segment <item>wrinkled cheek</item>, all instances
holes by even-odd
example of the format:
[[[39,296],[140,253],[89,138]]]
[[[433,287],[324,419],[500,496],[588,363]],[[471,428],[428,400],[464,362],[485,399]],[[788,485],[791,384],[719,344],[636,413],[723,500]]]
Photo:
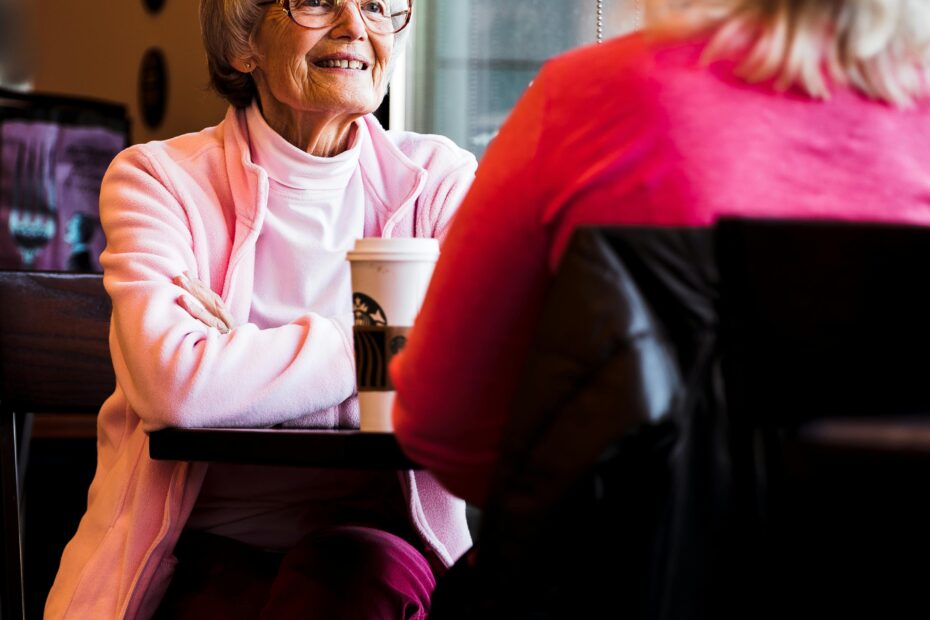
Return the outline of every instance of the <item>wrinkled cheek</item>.
[[[388,86],[387,79],[387,65],[378,65],[373,71],[373,79],[375,88],[375,92],[379,95],[383,95],[385,93]]]

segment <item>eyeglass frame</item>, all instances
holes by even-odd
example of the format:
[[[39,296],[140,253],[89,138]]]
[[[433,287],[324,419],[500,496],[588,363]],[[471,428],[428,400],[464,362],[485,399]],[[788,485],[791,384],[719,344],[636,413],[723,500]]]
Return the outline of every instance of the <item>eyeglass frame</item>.
[[[280,5],[282,9],[293,23],[299,27],[306,29],[320,30],[330,26],[306,26],[298,22],[293,15],[288,0],[263,0],[255,5],[258,6],[264,6],[273,4]],[[380,34],[396,34],[402,31],[409,26],[412,16],[414,0],[408,0],[409,9],[405,11],[406,13],[406,20],[403,26],[391,32],[377,33]],[[349,2],[355,2],[356,5],[365,0],[344,0],[343,6],[339,13],[334,16],[334,23]],[[363,20],[368,28],[368,22],[363,15]],[[393,14],[388,17],[392,17],[397,14]]]

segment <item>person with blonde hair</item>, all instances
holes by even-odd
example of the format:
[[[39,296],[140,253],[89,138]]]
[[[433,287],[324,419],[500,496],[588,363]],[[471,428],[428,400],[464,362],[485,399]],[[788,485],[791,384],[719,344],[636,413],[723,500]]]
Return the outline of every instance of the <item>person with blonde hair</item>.
[[[359,237],[443,237],[476,168],[475,158],[443,137],[384,130],[372,114],[381,103],[411,18],[413,0],[201,0],[200,17],[212,85],[231,105],[220,125],[165,141],[132,146],[114,159],[101,188],[100,217],[108,243],[101,257],[105,287],[112,300],[111,347],[117,387],[98,415],[98,464],[79,529],[66,548],[45,609],[45,618],[425,618],[435,580],[470,544],[463,505],[423,472],[359,471],[155,461],[149,457],[148,432],[166,427],[359,427],[353,352],[351,286],[346,254]]]
[[[451,492],[482,506],[499,456],[502,431],[549,283],[572,231],[582,225],[702,226],[722,216],[805,218],[930,224],[930,9],[924,0],[670,0],[652,3],[646,31],[570,52],[547,63],[520,100],[487,151],[448,238],[409,344],[390,368],[397,395],[393,421],[398,439],[409,455],[428,467]]]
[[[871,98],[904,107],[912,107],[917,99],[925,97],[930,71],[930,4],[917,0],[822,0],[817,2],[722,0],[656,0],[650,6],[652,19],[657,22],[658,29],[673,37],[682,31],[713,33],[703,56],[705,64],[718,59],[739,57],[735,74],[751,83],[773,80],[776,90],[783,92],[794,85],[813,98],[827,100],[831,94],[831,82],[848,86]]]

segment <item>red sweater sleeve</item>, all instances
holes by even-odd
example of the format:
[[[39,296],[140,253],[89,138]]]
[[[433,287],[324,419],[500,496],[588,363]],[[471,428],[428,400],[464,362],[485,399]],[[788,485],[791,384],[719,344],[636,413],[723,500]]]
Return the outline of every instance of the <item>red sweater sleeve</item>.
[[[498,460],[498,446],[547,279],[548,234],[540,224],[544,183],[540,183],[540,146],[546,102],[544,70],[523,96],[486,153],[474,183],[452,225],[423,306],[405,350],[392,365],[391,374],[398,393],[393,419],[398,440],[411,457],[432,470],[450,491],[479,506],[484,501],[491,472]]]

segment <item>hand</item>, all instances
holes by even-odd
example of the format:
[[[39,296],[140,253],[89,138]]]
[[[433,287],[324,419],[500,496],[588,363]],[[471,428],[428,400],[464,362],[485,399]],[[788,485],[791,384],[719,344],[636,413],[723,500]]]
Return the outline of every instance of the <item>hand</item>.
[[[187,271],[180,275],[172,279],[174,283],[186,291],[189,295],[181,295],[177,300],[178,304],[194,318],[208,326],[216,329],[222,334],[226,334],[235,327],[234,320],[227,310],[221,297],[199,280],[191,277]]]

